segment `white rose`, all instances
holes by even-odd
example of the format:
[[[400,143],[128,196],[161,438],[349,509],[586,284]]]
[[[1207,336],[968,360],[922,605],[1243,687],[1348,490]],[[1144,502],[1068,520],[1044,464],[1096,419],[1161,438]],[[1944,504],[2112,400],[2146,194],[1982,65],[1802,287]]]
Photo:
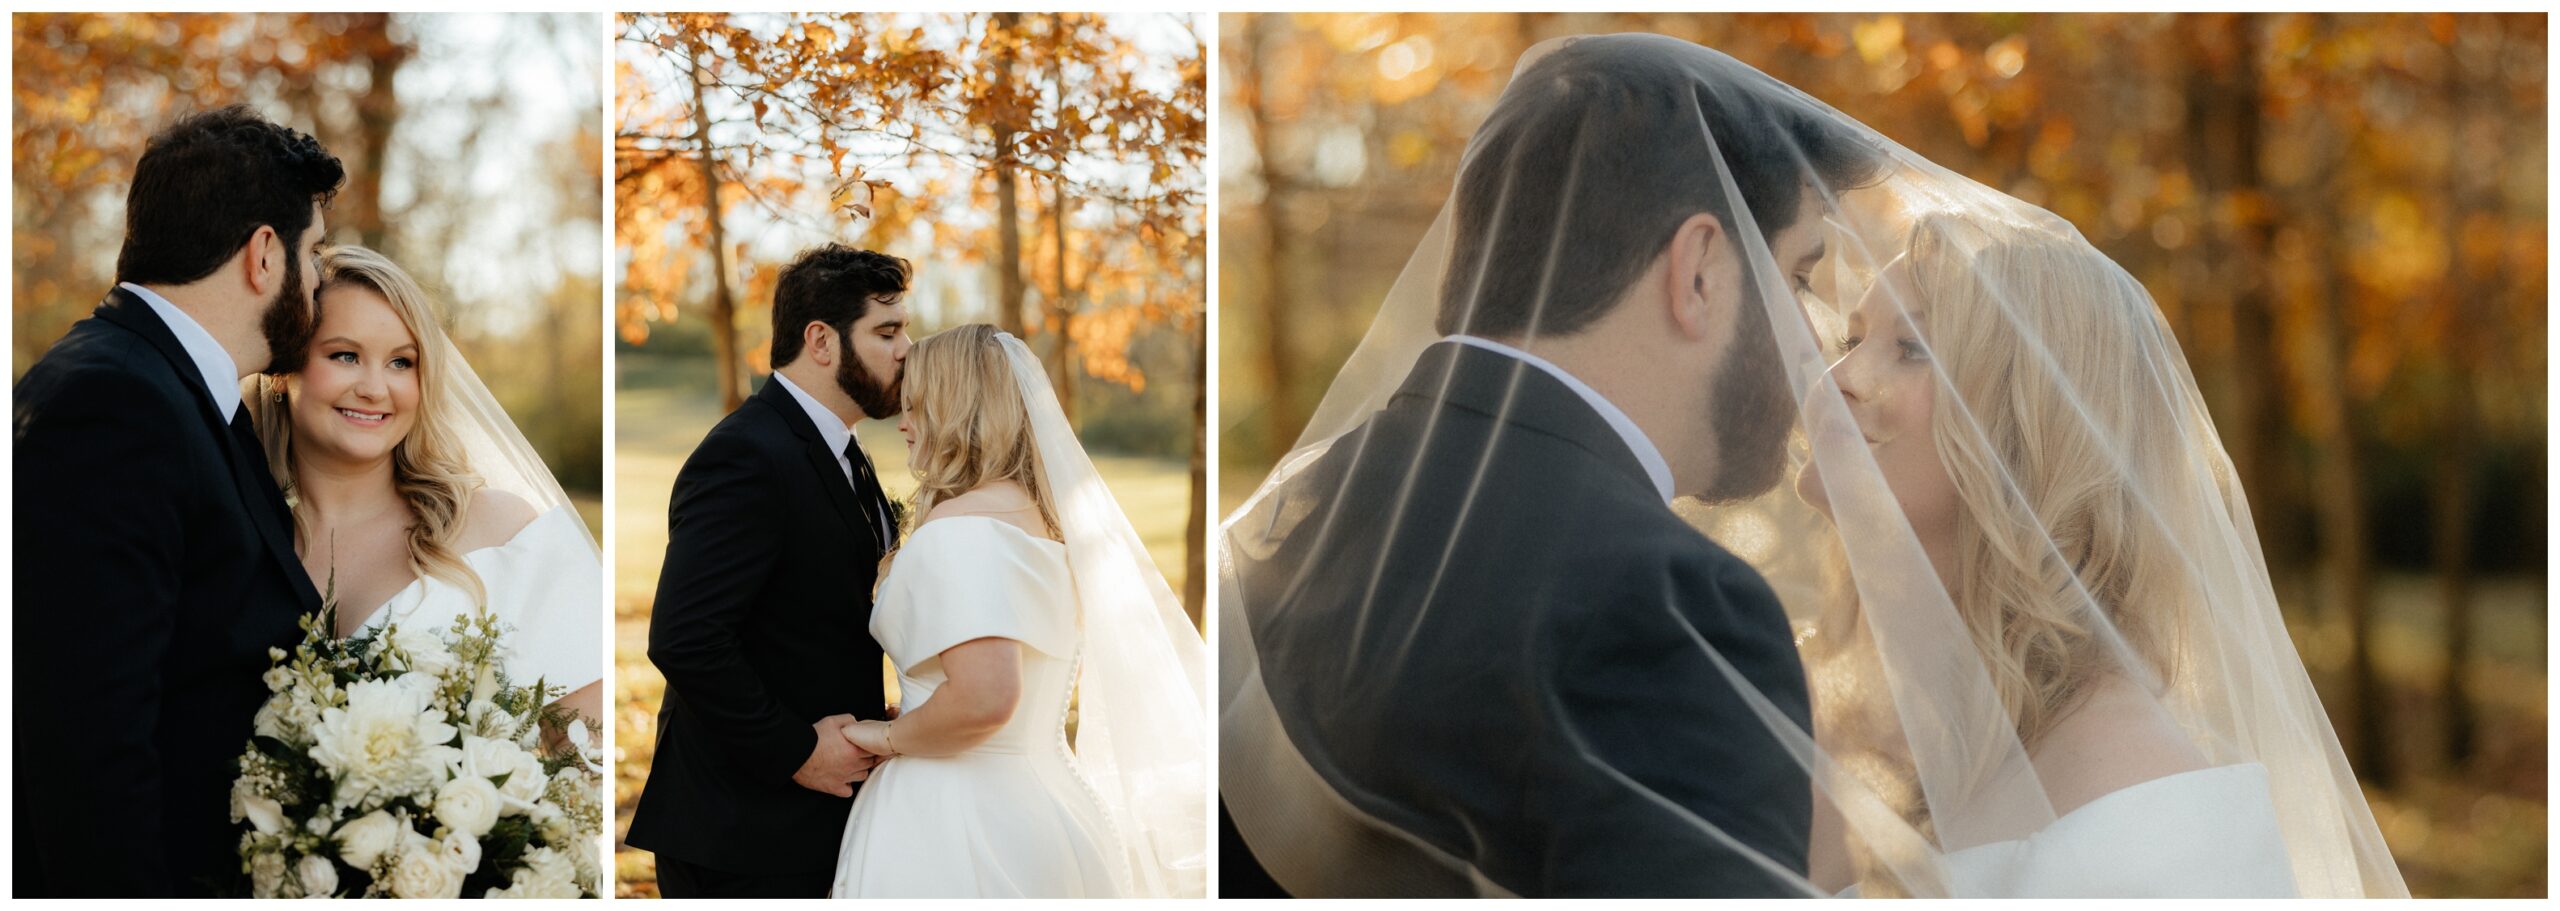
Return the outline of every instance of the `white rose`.
[[[502,803],[498,790],[486,779],[473,775],[462,775],[447,783],[437,792],[434,802],[435,817],[446,825],[475,839],[487,834],[501,815]]]
[[[277,898],[286,869],[283,857],[276,851],[271,849],[258,852],[251,859],[250,870],[252,878],[253,898]]]
[[[431,707],[432,684],[405,683],[418,675],[407,675],[390,681],[370,680],[349,686],[346,706],[328,709],[314,729],[310,754],[337,781],[336,803],[340,806],[378,805],[379,800],[426,793],[442,778],[457,730],[445,721],[444,711]]]
[[[543,797],[550,780],[539,758],[510,741],[466,736],[457,767],[459,773],[486,778],[495,783],[504,778],[503,783],[498,785],[500,794],[506,798],[504,815],[519,815],[530,811],[531,807]]]
[[[313,855],[303,857],[297,868],[304,894],[311,897],[325,897],[334,895],[338,887],[338,877],[335,864],[325,857]]]
[[[247,819],[260,834],[276,834],[286,829],[283,811],[278,801],[256,794],[250,782],[246,779],[235,780],[232,792],[232,820],[236,822]]]
[[[452,868],[435,842],[421,839],[402,849],[387,877],[391,893],[398,898],[455,898],[459,896],[465,874]]]
[[[460,661],[448,648],[437,628],[424,625],[395,627],[391,637],[391,645],[406,657],[408,670],[440,677],[459,667]]]
[[[341,857],[354,867],[371,870],[382,857],[399,845],[403,829],[400,822],[386,811],[377,810],[340,828],[336,837]]]
[[[513,871],[510,885],[504,889],[490,889],[487,898],[542,898],[571,899],[580,898],[584,894],[573,878],[575,874],[574,864],[563,853],[547,848],[532,848],[527,851],[523,859],[525,865]]]
[[[460,832],[449,832],[437,845],[449,866],[466,876],[480,868],[483,848],[477,838],[467,836]]]

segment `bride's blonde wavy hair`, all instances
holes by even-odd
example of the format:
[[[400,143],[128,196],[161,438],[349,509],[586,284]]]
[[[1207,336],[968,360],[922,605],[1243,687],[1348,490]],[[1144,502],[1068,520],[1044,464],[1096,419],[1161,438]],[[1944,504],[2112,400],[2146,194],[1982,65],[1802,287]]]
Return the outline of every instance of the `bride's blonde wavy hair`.
[[[1045,488],[1041,463],[1025,404],[995,326],[969,323],[918,340],[904,361],[902,404],[917,440],[911,469],[921,481],[906,516],[906,531],[914,531],[937,504],[995,480],[1011,480],[1027,491],[1052,539],[1061,535],[1050,491]]]
[[[1918,299],[1907,304],[1929,314],[1925,339],[1940,392],[1931,419],[1931,438],[1958,500],[1949,594],[2021,744],[2030,752],[2108,675],[2120,673],[2148,687],[2166,686],[2176,674],[2175,631],[2206,596],[2173,531],[2207,516],[2164,516],[2145,497],[2205,483],[2231,495],[2218,444],[2181,437],[2180,427],[2209,427],[2202,415],[2183,414],[2192,386],[2157,307],[2136,280],[2079,238],[2036,225],[2001,224],[1987,229],[1957,216],[1930,215],[1915,221],[1904,257]],[[1806,645],[1823,739],[1848,771],[1925,833],[1933,830],[1890,700],[1855,699],[1854,692],[1888,692],[1867,621],[1836,539],[1829,559],[1837,566],[1826,633]],[[1903,884],[1880,880],[1880,869],[1861,863],[1864,894],[1896,894]],[[1965,780],[1981,786],[1997,769],[1963,769]],[[1995,744],[1980,755],[2004,755]]]
[[[437,319],[430,299],[416,281],[388,258],[370,248],[350,245],[329,248],[320,258],[321,281],[312,294],[317,302],[334,288],[353,286],[371,290],[384,299],[418,343],[417,372],[421,391],[416,423],[392,451],[393,484],[412,515],[408,551],[410,568],[421,576],[437,578],[464,590],[475,604],[486,602],[485,586],[456,549],[475,491],[483,485],[463,458],[461,442],[442,416],[447,378],[443,362],[455,349]],[[251,397],[252,416],[266,450],[270,470],[291,504],[298,546],[309,549],[310,506],[295,495],[294,446],[290,396],[298,393],[298,384],[288,377],[259,376],[257,394]],[[315,304],[314,325],[324,316]]]
[[[1977,227],[1937,215],[1916,223],[1908,256],[1915,286],[1931,321],[1926,339],[1946,396],[1932,418],[1932,437],[1959,500],[1951,594],[2024,745],[2030,750],[2110,672],[2123,672],[2147,686],[2164,685],[2176,672],[2169,633],[2204,592],[2172,530],[2181,523],[2147,498],[2193,485],[2202,451],[2177,428],[2199,426],[2200,417],[2179,414],[2186,378],[2169,374],[2183,361],[2152,298],[2132,276],[2078,237],[2036,227],[2002,226],[1997,237],[1970,243],[1957,235]]]

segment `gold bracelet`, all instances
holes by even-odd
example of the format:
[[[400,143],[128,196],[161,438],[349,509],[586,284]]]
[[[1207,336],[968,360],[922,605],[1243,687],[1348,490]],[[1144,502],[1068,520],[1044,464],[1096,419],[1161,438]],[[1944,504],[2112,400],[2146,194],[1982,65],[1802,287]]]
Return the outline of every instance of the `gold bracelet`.
[[[884,722],[883,736],[884,744],[888,749],[890,755],[896,755],[898,751],[895,747],[893,738],[894,724],[894,719]]]

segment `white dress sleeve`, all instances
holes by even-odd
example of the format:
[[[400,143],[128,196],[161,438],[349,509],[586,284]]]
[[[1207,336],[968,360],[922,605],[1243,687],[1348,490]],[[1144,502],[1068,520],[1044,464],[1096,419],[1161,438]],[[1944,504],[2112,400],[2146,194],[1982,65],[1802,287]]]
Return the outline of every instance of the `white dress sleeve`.
[[[580,533],[579,518],[571,506],[562,505],[538,517],[506,545],[473,553],[468,559],[481,577],[493,615],[509,627],[507,674],[518,684],[529,685],[539,677],[546,685],[572,692],[602,679],[603,601],[601,562]]]
[[[1061,545],[1035,538],[998,520],[970,515],[933,520],[919,527],[896,554],[874,612],[871,631],[899,668],[912,668],[961,643],[984,637],[1009,638],[1054,657],[1071,658],[1076,642],[1073,587],[1066,574]]]

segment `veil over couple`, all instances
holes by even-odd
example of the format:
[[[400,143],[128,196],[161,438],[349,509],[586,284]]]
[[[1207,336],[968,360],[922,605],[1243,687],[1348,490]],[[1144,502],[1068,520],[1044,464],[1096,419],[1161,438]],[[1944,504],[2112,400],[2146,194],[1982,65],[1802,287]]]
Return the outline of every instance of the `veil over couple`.
[[[560,487],[449,339],[421,285],[379,252],[324,243],[328,206],[346,173],[315,139],[236,106],[185,116],[151,138],[134,169],[114,290],[31,367],[14,389],[17,738],[13,747],[17,889],[19,896],[245,894],[230,802],[236,757],[250,738],[271,651],[300,643],[299,619],[333,603],[340,637],[393,622],[436,629],[487,610],[506,626],[508,677],[568,688],[559,703],[592,721],[601,713],[601,570],[594,542]]]
[[[653,763],[626,840],[654,853],[665,897],[1197,897],[1205,895],[1208,805],[1206,647],[1077,439],[1039,363],[1022,341],[981,323],[910,339],[907,260],[830,243],[803,252],[776,281],[771,380],[708,433],[677,474],[668,515],[668,546],[649,626],[648,657],[667,679]],[[857,420],[897,418],[918,487],[909,504],[895,505],[852,429]],[[898,704],[886,705],[883,655],[897,670]]]
[[[1833,109],[1720,53],[1659,35],[1550,40],[1530,51],[1468,148],[1450,199],[1296,447],[1225,524],[1220,545],[1222,894],[2153,896],[2406,895],[2406,891],[2282,623],[2245,498],[2177,343],[2144,288],[2060,218],[1926,161]]]

